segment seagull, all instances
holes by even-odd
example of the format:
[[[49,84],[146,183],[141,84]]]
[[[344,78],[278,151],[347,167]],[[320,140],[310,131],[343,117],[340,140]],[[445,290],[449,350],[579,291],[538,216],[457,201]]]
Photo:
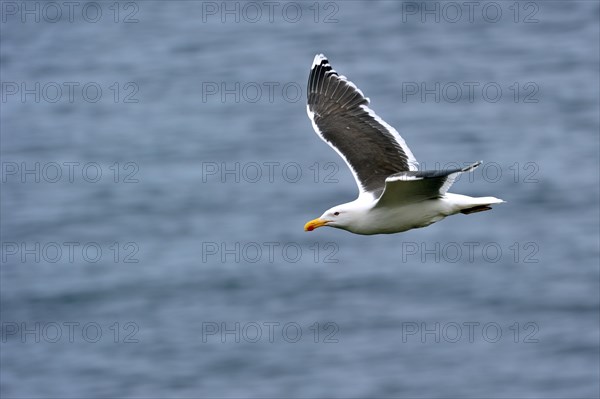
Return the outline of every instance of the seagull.
[[[411,229],[426,227],[448,216],[459,213],[466,214],[490,210],[492,204],[504,203],[503,200],[493,197],[473,197],[447,192],[460,174],[472,171],[480,165],[480,161],[463,168],[448,170],[418,170],[418,163],[404,140],[395,129],[380,118],[369,106],[369,100],[356,85],[336,72],[322,53],[314,57],[308,81],[307,94],[307,112],[316,133],[340,155],[352,172],[359,190],[358,198],[354,201],[335,206],[327,210],[318,218],[307,222],[304,227],[305,232],[324,226],[333,227],[364,235],[400,233]]]

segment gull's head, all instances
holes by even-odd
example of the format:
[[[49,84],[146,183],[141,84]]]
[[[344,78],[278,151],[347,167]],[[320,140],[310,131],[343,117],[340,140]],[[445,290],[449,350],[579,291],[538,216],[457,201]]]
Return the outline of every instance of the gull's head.
[[[346,229],[349,225],[352,219],[353,212],[349,209],[342,206],[337,206],[330,209],[323,213],[323,215],[316,219],[310,221],[305,224],[304,229],[306,231],[311,231],[317,228],[324,226]]]

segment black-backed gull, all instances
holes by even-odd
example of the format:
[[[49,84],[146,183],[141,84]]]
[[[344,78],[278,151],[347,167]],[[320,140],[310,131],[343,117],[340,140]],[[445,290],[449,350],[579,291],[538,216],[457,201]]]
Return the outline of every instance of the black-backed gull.
[[[470,171],[482,164],[478,161],[462,169],[419,171],[416,159],[398,132],[373,112],[368,106],[369,101],[357,86],[333,70],[328,60],[322,53],[315,56],[309,77],[307,92],[308,101],[307,112],[316,133],[342,157],[352,172],[359,189],[358,198],[351,202],[335,206],[324,212],[322,216],[305,224],[304,231],[311,231],[318,227],[327,226],[343,229],[353,233],[366,235],[388,233],[396,233],[427,226],[448,216],[458,213],[468,214],[491,209],[490,205],[505,202],[495,197],[472,197],[446,192],[461,173]]]

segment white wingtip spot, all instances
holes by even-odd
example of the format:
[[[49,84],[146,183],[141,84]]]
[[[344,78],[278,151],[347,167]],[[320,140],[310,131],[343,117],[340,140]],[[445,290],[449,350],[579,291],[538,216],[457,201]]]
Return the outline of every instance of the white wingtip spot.
[[[320,53],[320,54],[315,55],[311,69],[312,69],[316,66],[320,65],[323,60],[327,61],[328,64],[328,61],[324,54]]]

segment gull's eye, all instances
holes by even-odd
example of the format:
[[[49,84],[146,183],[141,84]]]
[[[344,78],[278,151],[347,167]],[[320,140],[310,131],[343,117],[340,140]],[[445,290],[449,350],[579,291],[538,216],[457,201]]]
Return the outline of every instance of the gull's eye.
[[[339,214],[339,212],[334,212],[334,216],[338,216]]]

